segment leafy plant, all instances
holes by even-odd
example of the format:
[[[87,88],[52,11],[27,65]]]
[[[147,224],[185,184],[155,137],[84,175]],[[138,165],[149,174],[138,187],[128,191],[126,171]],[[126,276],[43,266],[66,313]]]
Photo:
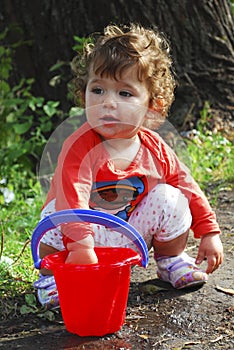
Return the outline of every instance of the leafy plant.
[[[50,69],[51,73],[55,74],[50,80],[49,84],[53,87],[57,86],[63,82],[67,82],[67,76],[70,75],[72,63],[70,62],[58,60]],[[92,39],[90,38],[80,37],[76,35],[73,36],[74,44],[72,48],[77,55],[81,54],[83,50],[85,42],[90,43],[91,43]],[[73,87],[73,82],[72,80],[67,84],[68,90],[67,99],[71,101],[74,101]],[[77,100],[75,101],[76,105],[81,106],[82,104],[81,100]]]
[[[17,84],[12,84],[13,62],[13,58],[17,43],[9,45],[5,43],[8,33],[7,28],[0,36],[0,58],[1,62],[0,77],[0,121],[1,125],[0,134],[0,151],[1,179],[7,179],[7,183],[14,183],[16,173],[22,171],[27,178],[31,178],[35,170],[35,165],[39,159],[46,141],[46,137],[52,132],[53,128],[52,117],[65,118],[64,113],[59,109],[59,101],[47,101],[42,97],[33,96],[31,91],[35,79],[29,79],[21,78]]]
[[[1,241],[0,264],[0,314],[5,317],[17,312],[15,308],[16,303],[15,298],[22,300],[20,296],[29,293],[33,293],[32,282],[37,279],[38,271],[34,269],[31,253],[30,242],[32,232],[39,220],[41,207],[44,199],[41,193],[40,185],[36,180],[32,180],[28,185],[28,190],[21,191],[16,192],[14,200],[10,203],[1,205],[0,218],[0,237]]]
[[[53,120],[55,116],[57,120],[63,120],[68,116],[80,115],[80,108],[74,106],[67,114],[59,109],[59,101],[47,101],[42,97],[37,97],[32,94],[34,80],[22,78],[17,84],[13,84],[12,76],[14,69],[14,64],[13,60],[15,49],[21,43],[6,44],[8,32],[7,28],[0,36],[0,121],[1,125],[0,134],[0,164],[1,168],[0,181],[0,236],[1,240],[0,259],[0,314],[4,317],[18,313],[25,314],[33,312],[39,317],[44,317],[52,321],[54,315],[49,310],[42,312],[38,309],[33,290],[33,282],[37,279],[38,271],[34,268],[31,254],[30,243],[32,232],[39,220],[41,207],[44,200],[39,183],[35,175],[36,164],[40,158],[48,137],[54,129]],[[60,62],[53,66],[50,71],[61,70],[64,64]],[[20,301],[20,306],[15,302],[15,298]],[[25,295],[24,300],[20,295]]]
[[[190,168],[194,177],[199,183],[204,190],[209,183],[217,183],[234,182],[234,176],[233,172],[234,162],[234,144],[219,132],[212,131],[209,127],[210,121],[212,118],[212,114],[210,113],[209,104],[206,103],[201,113],[201,117],[197,124],[197,129],[193,131],[193,138],[186,140],[187,146],[187,150],[190,160]]]
[[[24,297],[25,301],[25,303],[20,306],[20,314],[22,315],[26,315],[31,313],[36,314],[37,317],[43,318],[47,320],[52,321],[55,319],[55,313],[58,311],[54,310],[43,310],[43,313],[38,307],[38,303],[35,294],[30,293],[26,293]]]
[[[230,0],[230,5],[233,13],[234,15],[234,0]]]

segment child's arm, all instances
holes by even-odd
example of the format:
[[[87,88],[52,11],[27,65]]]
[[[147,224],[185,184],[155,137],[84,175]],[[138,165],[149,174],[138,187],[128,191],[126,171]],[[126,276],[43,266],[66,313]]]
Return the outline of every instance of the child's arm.
[[[72,209],[76,208],[89,209],[89,201],[93,180],[93,170],[98,151],[96,145],[101,142],[99,137],[94,133],[86,123],[70,136],[65,141],[61,152],[58,159],[58,163],[52,183],[51,190],[51,197],[56,199],[56,211],[62,210],[70,208]],[[77,264],[88,264],[97,263],[97,257],[94,250],[94,240],[91,226],[87,223],[77,222],[62,225],[63,241],[64,245],[69,252],[66,262]]]
[[[206,272],[211,273],[216,270],[223,261],[223,248],[221,240],[219,234],[211,233],[207,233],[209,234],[204,235],[201,239],[197,256],[196,261],[197,264],[201,264],[204,260],[206,257],[207,261],[207,268]]]
[[[194,232],[194,236],[201,239],[197,256],[196,261],[197,264],[201,264],[204,259],[207,259],[207,267],[206,272],[211,273],[217,269],[223,260],[223,248],[220,236],[221,232],[214,213],[206,197],[190,174],[188,169],[182,164],[171,149],[165,146],[167,165],[168,172],[167,173],[166,179],[168,183],[180,189],[185,194],[189,201],[190,208],[193,219],[191,228]]]
[[[201,190],[199,186],[189,174],[188,172],[186,177],[186,169],[182,167],[182,169],[178,166],[177,170],[181,169],[180,172],[178,171],[180,181],[178,182],[178,186],[181,190],[188,198],[190,203],[189,203],[192,216],[192,224],[191,228],[194,232],[194,236],[201,239],[197,256],[196,261],[197,264],[201,264],[204,259],[207,259],[207,267],[206,272],[211,273],[216,270],[223,261],[223,248],[222,243],[220,237],[221,232],[218,224],[216,220],[216,216],[203,192]],[[184,177],[183,172],[185,172],[185,176]]]
[[[161,177],[160,182],[164,182],[181,190],[182,193],[187,197],[193,219],[191,229],[193,230],[195,238],[201,238],[202,236],[212,232],[217,234],[221,233],[218,223],[217,223],[215,214],[210,205],[206,197],[196,182],[192,177],[189,170],[179,159],[175,153],[157,133],[144,129],[144,133],[140,136],[143,138],[144,143],[150,150],[154,156],[157,168],[157,172]]]

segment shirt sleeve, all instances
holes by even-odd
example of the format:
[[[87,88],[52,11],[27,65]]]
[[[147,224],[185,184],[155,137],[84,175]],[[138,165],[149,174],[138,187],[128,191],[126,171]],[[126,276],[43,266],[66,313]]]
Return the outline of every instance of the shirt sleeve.
[[[57,167],[52,181],[51,190],[56,200],[56,211],[68,209],[75,209],[80,208],[85,209],[89,209],[89,201],[92,184],[92,150],[94,146],[94,143],[92,135],[90,135],[91,131],[86,131],[85,127],[80,129],[71,135],[64,143],[60,155],[59,155]],[[63,241],[65,245],[69,242],[81,240],[90,234],[93,234],[90,223],[69,223],[61,226],[63,237]]]
[[[146,131],[146,138],[148,138],[148,145],[152,152],[157,158],[163,171],[164,177],[161,181],[169,184],[181,190],[181,191],[188,199],[192,217],[192,222],[191,229],[193,230],[195,238],[199,238],[209,233],[221,233],[219,226],[216,219],[216,216],[209,203],[205,195],[191,175],[189,170],[179,159],[175,153],[158,134],[150,131]]]
[[[217,222],[215,213],[212,209],[205,195],[199,186],[193,178],[190,173],[189,169],[178,159],[176,155],[169,147],[165,146],[166,158],[166,182],[171,185],[180,189],[181,191],[188,199],[192,217],[192,222],[191,229],[193,230],[195,238],[199,238],[209,233],[221,233],[219,226]]]

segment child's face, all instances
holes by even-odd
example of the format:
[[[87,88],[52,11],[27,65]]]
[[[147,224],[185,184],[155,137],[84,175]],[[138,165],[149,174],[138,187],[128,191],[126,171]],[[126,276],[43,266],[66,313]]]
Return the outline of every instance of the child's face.
[[[121,79],[117,80],[109,77],[96,75],[92,72],[90,73],[85,94],[85,103],[87,120],[92,128],[101,135],[104,139],[129,138],[133,137],[138,131],[144,122],[149,105],[149,92],[145,83],[138,80],[136,69],[132,68],[125,71],[121,74]]]

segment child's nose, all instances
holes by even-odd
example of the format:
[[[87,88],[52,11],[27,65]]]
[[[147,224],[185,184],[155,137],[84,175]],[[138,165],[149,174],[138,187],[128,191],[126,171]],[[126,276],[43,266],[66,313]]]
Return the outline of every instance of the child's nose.
[[[117,101],[113,93],[108,93],[104,95],[103,104],[104,107],[106,108],[110,108],[112,109],[117,107]]]

